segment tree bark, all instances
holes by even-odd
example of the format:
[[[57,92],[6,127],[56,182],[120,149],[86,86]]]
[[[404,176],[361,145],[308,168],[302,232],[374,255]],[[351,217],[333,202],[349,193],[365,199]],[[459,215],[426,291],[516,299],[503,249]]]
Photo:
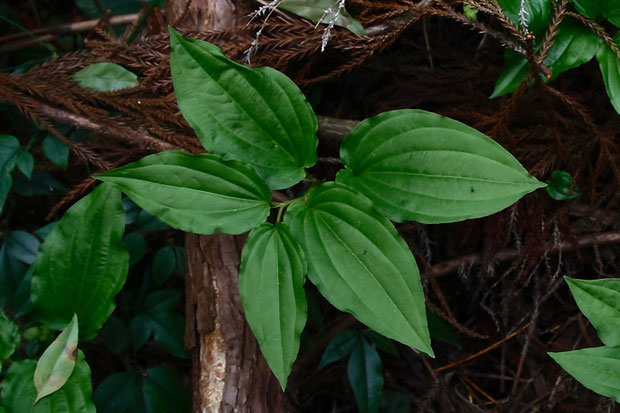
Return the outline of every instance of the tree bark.
[[[186,315],[187,319],[186,344],[192,353],[193,411],[198,412],[286,412],[294,410],[287,396],[282,390],[261,354],[255,338],[245,320],[238,292],[238,273],[241,249],[246,237],[221,234],[206,236],[186,234],[186,248],[188,271],[186,286]]]
[[[193,412],[229,412],[276,413],[294,411],[292,405],[262,356],[254,336],[245,320],[238,291],[238,273],[241,249],[246,237],[221,234],[206,236],[186,234],[187,269],[186,292],[186,344],[192,355]],[[195,31],[220,30],[236,26],[250,11],[250,2],[236,0],[169,0],[166,11],[170,23],[185,30]]]

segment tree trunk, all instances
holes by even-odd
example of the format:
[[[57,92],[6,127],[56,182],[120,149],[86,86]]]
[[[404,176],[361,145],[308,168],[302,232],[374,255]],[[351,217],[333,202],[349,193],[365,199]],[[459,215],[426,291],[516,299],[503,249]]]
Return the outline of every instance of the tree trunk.
[[[193,368],[192,375],[194,412],[285,412],[293,410],[290,401],[279,385],[261,354],[257,343],[244,317],[238,291],[238,273],[241,249],[246,237],[221,234],[206,236],[186,234],[186,248],[188,271],[186,288],[187,312],[186,344],[192,353]]]
[[[249,412],[264,413],[293,411],[292,406],[261,354],[255,338],[245,320],[238,291],[238,273],[241,249],[246,237],[221,234],[202,236],[186,234],[187,269],[186,292],[186,344],[192,355],[193,412]],[[168,22],[180,28],[191,31],[220,30],[232,27],[250,13],[250,2],[229,0],[169,0],[167,7]]]

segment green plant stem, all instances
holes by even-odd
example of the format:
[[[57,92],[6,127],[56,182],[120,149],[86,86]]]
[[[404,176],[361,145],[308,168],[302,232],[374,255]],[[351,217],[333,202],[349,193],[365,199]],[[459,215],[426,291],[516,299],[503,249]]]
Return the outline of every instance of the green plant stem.
[[[300,198],[297,198],[283,202],[272,202],[271,204],[273,208],[278,208],[277,218],[276,219],[276,223],[281,222],[281,218],[284,210],[293,202],[299,199]]]

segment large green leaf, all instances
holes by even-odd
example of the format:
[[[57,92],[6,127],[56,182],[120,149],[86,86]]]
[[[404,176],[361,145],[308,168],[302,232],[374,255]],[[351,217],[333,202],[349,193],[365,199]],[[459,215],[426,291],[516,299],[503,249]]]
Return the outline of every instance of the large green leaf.
[[[90,369],[82,352],[78,350],[77,361],[70,377],[61,389],[48,396],[43,398],[34,404],[37,395],[33,380],[37,362],[33,360],[25,360],[14,363],[9,369],[2,387],[2,402],[8,413],[95,413],[95,406],[90,399],[92,393]]]
[[[596,55],[603,78],[606,91],[615,110],[620,114],[620,61],[615,53],[605,44],[601,44]],[[620,32],[618,32],[613,40],[618,45],[620,45]]]
[[[551,0],[528,0],[524,1],[520,0],[498,0],[498,3],[511,21],[520,26],[521,26],[521,20],[519,14],[522,2],[523,3],[525,11],[524,15],[528,31],[532,33],[538,37],[542,37],[550,22],[551,18]],[[524,27],[520,27],[523,31]]]
[[[44,397],[60,389],[67,381],[73,372],[76,362],[78,339],[78,323],[77,316],[74,316],[71,321],[59,335],[48,347],[41,356],[37,363],[34,375],[34,384],[37,391],[37,396],[35,403]]]
[[[284,389],[299,349],[301,333],[306,322],[307,306],[303,285],[305,281],[306,263],[302,250],[286,224],[280,223],[273,225],[266,222],[251,232],[242,252],[239,280],[239,288],[246,319],[256,338],[267,362]]]
[[[338,9],[338,0],[282,0],[277,7],[313,21],[316,23],[322,23],[329,24],[334,18]],[[348,13],[346,9],[342,9],[335,20],[334,24],[346,28],[358,36],[365,36],[366,32],[360,22],[355,19]],[[327,14],[326,10],[331,10]]]
[[[359,340],[353,348],[351,355],[348,362],[348,377],[355,396],[360,413],[378,413],[381,399],[381,391],[383,383],[382,364],[379,355],[372,345],[365,340]]]
[[[285,220],[302,246],[306,256],[311,258],[308,262],[308,275],[324,297],[340,310],[352,313],[356,318],[381,334],[432,355],[424,305],[424,298],[417,265],[405,241],[400,237],[392,224],[374,209],[370,201],[346,186],[336,183],[326,183],[308,192],[304,198],[293,203],[285,214]]]
[[[588,319],[596,329],[599,337],[604,344],[608,346],[620,346],[620,278],[609,279],[583,280],[565,277],[567,283],[580,310]]]
[[[126,372],[116,373],[106,378],[97,388],[93,397],[99,413],[180,413],[189,412],[191,404],[187,390],[177,375],[168,368],[160,367],[154,367],[142,372]]]
[[[587,17],[595,20],[599,18],[603,13],[605,9],[605,3],[614,3],[614,0],[572,0],[578,12]]]
[[[209,234],[219,231],[231,234],[239,234],[247,231],[265,221],[269,213],[271,196],[270,190],[251,167],[239,161],[224,161],[219,156],[210,154],[196,156],[176,151],[169,151],[148,156],[139,161],[96,176],[100,180],[114,184],[140,206],[172,227],[186,231],[201,234]]]
[[[170,63],[175,93],[182,113],[208,151],[222,155],[226,159],[238,159],[252,164],[271,188],[278,189],[289,187],[304,179],[304,167],[311,167],[316,161],[317,139],[315,135],[317,128],[317,120],[308,102],[294,83],[282,73],[267,67],[250,69],[229,59],[216,46],[199,40],[186,39],[170,29],[171,47]]]
[[[616,402],[620,402],[620,365],[620,348],[616,347],[607,347],[605,346],[558,353],[548,353],[557,363],[582,384],[588,388],[599,394],[613,398]]]
[[[604,13],[606,18],[613,24],[617,27],[620,27],[620,2],[614,1],[608,1],[605,3],[606,7]]]
[[[79,201],[66,212],[57,225],[44,241],[36,261],[32,283],[32,300],[40,320],[52,328],[62,329],[76,313],[80,322],[80,337],[85,340],[93,338],[115,308],[114,298],[124,283],[128,268],[128,253],[122,244],[125,216],[121,203],[121,193],[113,186],[106,183],[96,188],[91,194]]]
[[[137,76],[123,67],[113,63],[95,63],[87,66],[74,74],[73,78],[81,87],[100,92],[109,92],[134,87],[138,85]]]
[[[385,216],[396,221],[413,220],[425,223],[439,223],[452,222],[489,215],[507,207],[529,192],[546,185],[533,178],[514,157],[489,137],[457,121],[432,113],[419,110],[400,110],[383,113],[360,123],[343,142],[340,153],[346,168],[338,173],[336,180],[350,186],[368,197]]]
[[[19,345],[21,340],[18,327],[12,320],[7,317],[4,311],[0,310],[0,370],[1,370],[3,361],[9,359]]]
[[[552,78],[567,70],[588,62],[594,57],[602,41],[597,35],[576,20],[567,16],[560,24],[557,29],[553,44],[549,50],[544,62],[552,72]]]

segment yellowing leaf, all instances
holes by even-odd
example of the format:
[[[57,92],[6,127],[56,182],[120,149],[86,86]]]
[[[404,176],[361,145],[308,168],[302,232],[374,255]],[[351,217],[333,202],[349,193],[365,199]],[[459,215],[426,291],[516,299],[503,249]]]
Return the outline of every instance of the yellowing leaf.
[[[77,315],[74,315],[70,323],[49,346],[42,355],[37,364],[34,375],[34,384],[37,391],[36,403],[42,398],[60,389],[67,381],[71,375],[75,366],[76,360],[78,340],[78,326]]]

